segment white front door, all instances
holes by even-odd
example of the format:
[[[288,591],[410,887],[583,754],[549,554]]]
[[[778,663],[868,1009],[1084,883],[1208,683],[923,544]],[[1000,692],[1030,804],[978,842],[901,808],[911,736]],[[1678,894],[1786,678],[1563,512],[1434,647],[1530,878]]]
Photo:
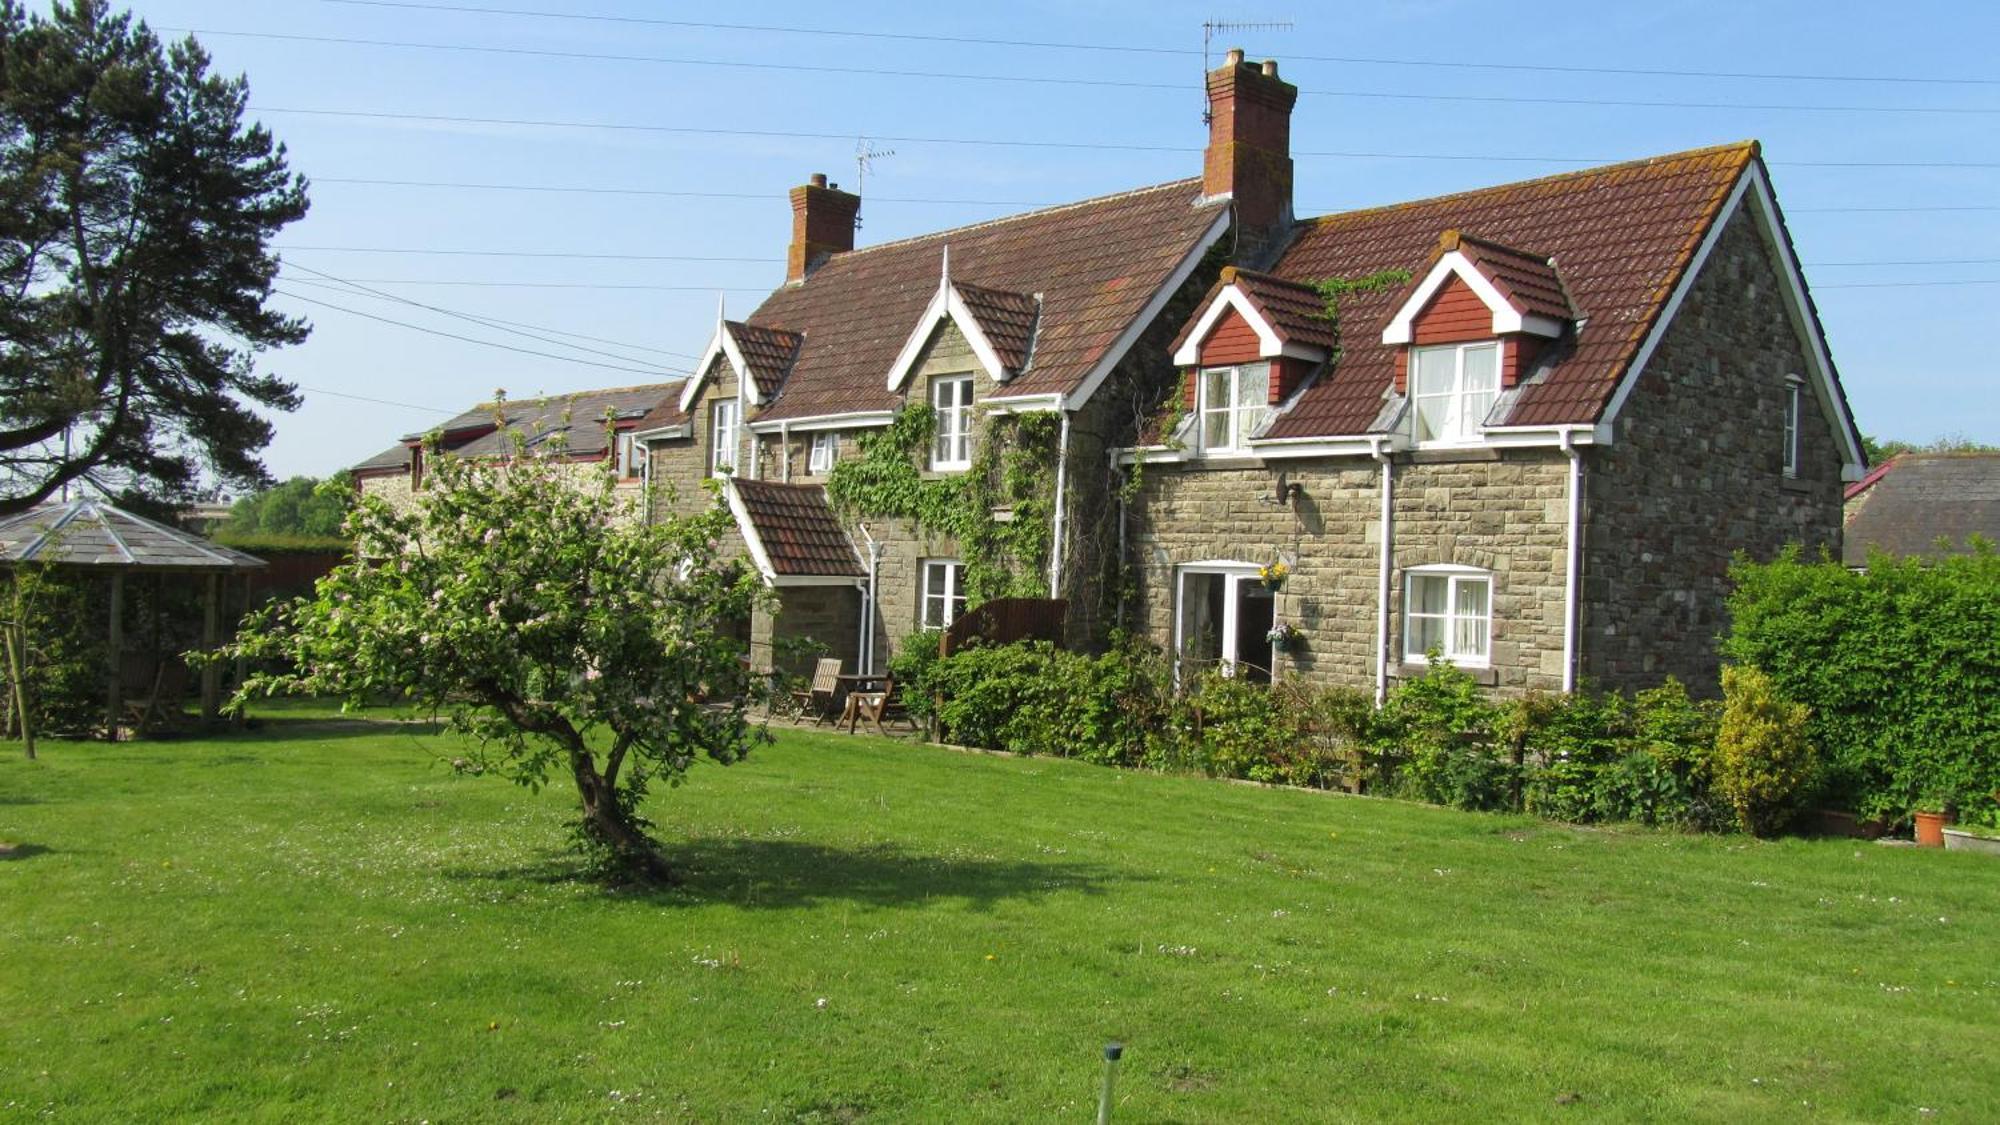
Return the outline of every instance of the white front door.
[[[1199,676],[1210,667],[1219,667],[1226,675],[1243,675],[1253,682],[1266,683],[1271,681],[1272,652],[1267,636],[1275,620],[1274,594],[1263,586],[1256,563],[1211,562],[1183,565],[1176,571],[1175,654],[1176,677],[1182,681]]]

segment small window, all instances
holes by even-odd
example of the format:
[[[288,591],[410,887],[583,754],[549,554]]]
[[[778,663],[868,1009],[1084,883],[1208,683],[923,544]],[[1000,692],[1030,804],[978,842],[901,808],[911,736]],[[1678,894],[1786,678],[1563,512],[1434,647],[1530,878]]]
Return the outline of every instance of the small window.
[[[966,600],[963,585],[963,564],[954,560],[927,560],[924,564],[920,625],[924,628],[943,628],[949,626],[964,610]]]
[[[936,412],[935,435],[930,468],[934,470],[954,470],[970,468],[970,454],[973,380],[969,375],[938,379],[932,385],[932,404]]]
[[[1491,617],[1491,574],[1466,568],[1439,568],[1412,571],[1407,575],[1404,606],[1405,626],[1405,660],[1422,663],[1434,649],[1453,664],[1485,666],[1490,660]]]
[[[825,475],[831,472],[839,457],[839,431],[822,431],[812,434],[809,455],[808,472],[813,475]]]
[[[1203,369],[1201,381],[1202,444],[1205,452],[1229,452],[1247,449],[1249,438],[1264,417],[1268,392],[1268,365],[1256,365]]]
[[[1489,342],[1414,348],[1409,356],[1413,438],[1419,443],[1458,444],[1478,441],[1499,390],[1499,343]]]
[[[711,423],[710,428],[711,445],[709,466],[711,475],[729,474],[734,472],[739,454],[738,445],[739,428],[738,401],[733,398],[716,399],[710,406]]]
[[[622,479],[636,479],[642,475],[647,457],[647,449],[636,440],[631,432],[617,434],[615,449],[615,464],[617,476]]]
[[[1800,466],[1802,383],[1795,377],[1789,377],[1786,388],[1783,440],[1783,475],[1788,478],[1797,478]]]

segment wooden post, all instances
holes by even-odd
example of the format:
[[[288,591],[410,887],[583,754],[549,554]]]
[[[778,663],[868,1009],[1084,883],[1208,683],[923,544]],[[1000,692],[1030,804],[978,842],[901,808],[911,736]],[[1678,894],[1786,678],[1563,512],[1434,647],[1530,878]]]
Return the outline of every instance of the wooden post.
[[[123,619],[124,572],[115,570],[111,576],[109,642],[109,682],[107,693],[106,731],[108,740],[117,741],[123,708],[122,687]]]
[[[219,624],[221,581],[221,574],[211,573],[206,580],[204,608],[203,651],[205,655],[214,653],[219,644]],[[201,671],[201,700],[202,718],[205,725],[214,723],[219,713],[221,667],[216,661],[208,660],[203,663]]]

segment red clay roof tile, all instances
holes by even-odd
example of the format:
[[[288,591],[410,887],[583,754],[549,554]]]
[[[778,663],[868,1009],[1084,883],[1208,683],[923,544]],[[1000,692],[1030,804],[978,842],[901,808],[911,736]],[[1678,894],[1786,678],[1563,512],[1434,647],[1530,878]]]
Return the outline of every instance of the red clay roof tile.
[[[776,576],[859,577],[866,576],[853,544],[830,505],[821,485],[790,484],[737,478],[730,482],[751,522],[755,534]]]

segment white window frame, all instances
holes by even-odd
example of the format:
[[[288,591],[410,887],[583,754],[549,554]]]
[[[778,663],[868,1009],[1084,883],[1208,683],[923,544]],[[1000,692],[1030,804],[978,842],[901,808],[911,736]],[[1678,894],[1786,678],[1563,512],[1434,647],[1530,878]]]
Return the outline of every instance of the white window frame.
[[[1184,629],[1187,600],[1187,578],[1191,575],[1220,576],[1225,584],[1223,596],[1223,619],[1220,625],[1222,642],[1220,669],[1225,675],[1234,676],[1238,663],[1249,659],[1251,654],[1237,651],[1235,647],[1238,632],[1239,584],[1262,582],[1260,564],[1234,561],[1211,561],[1179,565],[1175,569],[1172,645],[1174,673],[1177,685],[1183,680]],[[1276,647],[1267,643],[1262,654],[1275,679]]]
[[[935,378],[931,385],[931,404],[936,414],[936,430],[929,464],[932,471],[949,471],[970,469],[971,463],[971,434],[973,395],[973,375],[967,374]],[[948,390],[953,401],[947,405]]]
[[[919,628],[940,629],[947,628],[962,613],[965,602],[964,580],[964,564],[958,559],[937,558],[923,560],[920,570],[919,609]],[[932,595],[931,577],[934,571],[943,571],[943,594]],[[931,606],[938,602],[939,610],[934,618]]]
[[[1248,453],[1248,435],[1262,423],[1262,415],[1268,410],[1270,366],[1267,362],[1202,368],[1197,373],[1197,407],[1196,438],[1205,454]],[[1225,374],[1230,393],[1230,401],[1218,405],[1212,401],[1210,390],[1211,377]],[[1223,418],[1225,438],[1222,443],[1210,444],[1208,437],[1208,422],[1211,415]],[[1242,400],[1246,375],[1250,375],[1253,388],[1259,392],[1249,401]]]
[[[1500,341],[1492,339],[1447,344],[1412,346],[1407,357],[1406,385],[1409,392],[1410,435],[1420,447],[1462,446],[1480,443],[1484,435],[1483,419],[1467,432],[1463,429],[1464,402],[1469,393],[1466,387],[1466,353],[1475,349],[1490,349],[1494,352],[1492,394],[1497,398],[1501,391],[1504,351]],[[1442,394],[1418,395],[1420,360],[1421,354],[1454,352],[1454,360],[1451,390]],[[1420,439],[1416,436],[1419,414],[1418,404],[1420,399],[1446,399],[1450,405],[1447,413],[1448,427],[1445,436]]]
[[[831,472],[839,457],[840,433],[835,430],[814,431],[810,439],[808,458],[808,474],[813,475],[826,475]]]
[[[1418,618],[1443,621],[1443,644],[1441,654],[1447,661],[1461,667],[1482,668],[1490,666],[1493,637],[1494,582],[1492,572],[1474,567],[1455,565],[1430,565],[1408,568],[1404,573],[1402,611],[1402,646],[1404,662],[1423,663],[1428,659],[1428,651],[1413,649],[1413,621]],[[1473,583],[1484,585],[1486,589],[1483,635],[1485,639],[1485,650],[1481,652],[1462,652],[1457,650],[1458,623],[1470,619],[1457,613],[1460,586]],[[1445,611],[1441,614],[1413,613],[1415,586],[1418,580],[1443,579],[1446,583]]]
[[[622,480],[643,478],[649,451],[639,442],[631,431],[616,434],[615,455],[615,466],[617,477]]]
[[[1789,479],[1798,478],[1800,465],[1803,397],[1804,392],[1803,381],[1796,375],[1788,375],[1786,381],[1786,395],[1783,428],[1783,476]]]
[[[740,401],[732,397],[712,399],[710,406],[710,441],[709,470],[711,476],[735,473],[740,455]]]

